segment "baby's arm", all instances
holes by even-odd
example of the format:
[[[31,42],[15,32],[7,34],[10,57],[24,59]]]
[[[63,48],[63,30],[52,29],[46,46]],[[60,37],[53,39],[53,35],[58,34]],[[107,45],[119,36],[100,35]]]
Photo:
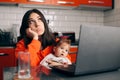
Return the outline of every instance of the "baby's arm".
[[[64,64],[61,63],[56,61],[51,59],[52,60],[47,60],[47,64],[48,62],[49,66],[53,67],[51,66],[60,66]]]
[[[50,68],[49,65],[49,63],[47,61],[51,58],[51,54],[48,54],[40,63],[40,65],[44,66],[48,68]]]
[[[61,57],[57,60],[50,59],[48,60],[47,61],[50,67],[51,66],[61,66],[66,67],[71,64],[72,64],[70,60],[68,58],[64,57],[61,58]]]

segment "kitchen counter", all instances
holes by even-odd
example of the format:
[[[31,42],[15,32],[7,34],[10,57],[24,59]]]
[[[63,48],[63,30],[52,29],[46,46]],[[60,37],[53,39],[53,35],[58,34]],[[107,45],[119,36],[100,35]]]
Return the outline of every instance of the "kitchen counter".
[[[40,69],[35,69],[30,72],[34,72],[35,70],[35,73],[34,74],[36,73],[38,75],[34,75],[33,74],[34,80],[120,80],[120,71],[119,70],[115,71],[101,73],[93,74],[85,75],[79,76],[81,75],[77,76],[68,76],[67,74],[56,72],[58,71],[50,71],[46,69],[42,68],[41,69],[39,68]],[[15,67],[11,67],[7,68],[8,67],[4,68],[4,73],[3,77],[4,75],[4,80],[13,80],[14,76],[18,73],[15,72],[17,72],[17,68]]]
[[[13,46],[0,46],[1,50],[3,48],[16,48]]]
[[[71,43],[72,46],[78,46],[78,42],[74,42],[76,43]]]

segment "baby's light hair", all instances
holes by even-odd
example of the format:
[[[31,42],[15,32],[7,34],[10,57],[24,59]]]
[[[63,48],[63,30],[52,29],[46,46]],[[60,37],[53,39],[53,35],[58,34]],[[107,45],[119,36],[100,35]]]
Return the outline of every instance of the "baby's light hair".
[[[70,40],[66,38],[62,38],[57,42],[56,42],[55,46],[59,46],[63,43],[67,43],[69,46],[71,44],[71,40]]]

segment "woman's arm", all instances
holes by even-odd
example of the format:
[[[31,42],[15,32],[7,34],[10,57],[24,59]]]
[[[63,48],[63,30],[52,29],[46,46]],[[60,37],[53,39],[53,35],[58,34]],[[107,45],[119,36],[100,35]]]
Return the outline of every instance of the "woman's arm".
[[[21,51],[27,51],[31,54],[30,55],[31,66],[37,66],[39,64],[40,60],[40,58],[37,53],[39,52],[41,45],[41,44],[38,40],[34,40],[34,38],[30,44],[29,44],[27,49],[26,49],[24,44],[24,40],[19,41],[16,46],[15,53],[16,57],[18,57],[18,52]]]

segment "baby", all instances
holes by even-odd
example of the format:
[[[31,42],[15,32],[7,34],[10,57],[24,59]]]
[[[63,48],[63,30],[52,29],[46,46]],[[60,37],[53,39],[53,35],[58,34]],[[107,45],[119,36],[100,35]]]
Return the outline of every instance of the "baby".
[[[63,39],[65,38],[61,39],[55,44],[55,45],[53,49],[54,53],[51,53],[46,56],[40,63],[40,65],[44,66],[49,69],[51,69],[52,66],[64,66],[72,64],[70,60],[65,56],[67,56],[69,52],[70,46],[71,41],[67,39]]]

